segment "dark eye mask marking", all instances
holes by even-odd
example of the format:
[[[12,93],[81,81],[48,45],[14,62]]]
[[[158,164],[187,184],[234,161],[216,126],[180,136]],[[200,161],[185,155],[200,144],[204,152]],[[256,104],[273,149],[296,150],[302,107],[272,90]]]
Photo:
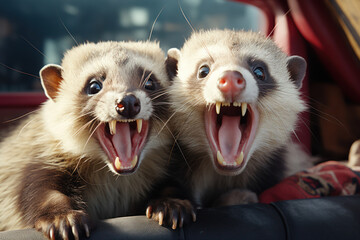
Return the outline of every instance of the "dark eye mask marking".
[[[267,64],[260,60],[255,59],[250,57],[247,61],[249,72],[253,75],[255,80],[256,80],[259,90],[259,96],[262,97],[266,96],[269,93],[277,89],[278,85],[274,79],[269,72]]]

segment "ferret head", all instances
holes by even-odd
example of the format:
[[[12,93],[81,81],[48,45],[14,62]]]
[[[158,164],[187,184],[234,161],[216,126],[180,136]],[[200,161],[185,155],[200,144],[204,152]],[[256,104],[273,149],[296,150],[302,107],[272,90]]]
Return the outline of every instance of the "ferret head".
[[[103,42],[98,44],[88,43],[74,48],[66,53],[61,66],[55,65],[46,65],[40,72],[42,84],[46,94],[50,100],[45,105],[44,118],[52,134],[59,142],[64,151],[88,159],[100,159],[107,164],[112,171],[118,174],[127,174],[135,172],[142,161],[140,155],[150,134],[154,135],[151,128],[160,122],[154,116],[161,119],[164,114],[162,102],[164,98],[164,90],[168,85],[168,78],[165,69],[165,57],[158,44],[147,42]]]
[[[289,139],[296,123],[298,113],[305,109],[304,104],[300,97],[299,89],[306,70],[306,63],[304,59],[298,56],[287,57],[275,44],[272,40],[265,38],[258,33],[224,30],[215,30],[194,33],[186,42],[181,50],[173,49],[168,50],[167,67],[168,74],[174,79],[170,90],[172,103],[176,112],[180,113],[183,117],[179,131],[185,143],[190,144],[189,148],[208,152],[211,156],[213,165],[218,173],[228,175],[236,175],[242,172],[250,161],[258,161],[280,147],[284,146]]]

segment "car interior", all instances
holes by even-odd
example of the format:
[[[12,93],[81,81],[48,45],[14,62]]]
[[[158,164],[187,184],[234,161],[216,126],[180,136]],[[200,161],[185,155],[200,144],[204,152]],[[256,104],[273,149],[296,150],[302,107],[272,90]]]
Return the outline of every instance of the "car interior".
[[[302,96],[308,106],[308,111],[301,114],[299,125],[293,140],[299,142],[305,151],[318,158],[316,164],[332,160],[340,162],[347,161],[351,144],[360,138],[360,2],[356,0],[323,0],[313,1],[291,0],[195,0],[149,1],[145,0],[133,1],[48,1],[44,0],[38,1],[13,0],[0,2],[0,131],[5,132],[25,114],[35,110],[46,98],[41,88],[38,72],[46,63],[60,63],[63,52],[79,43],[87,41],[124,40],[147,40],[151,33],[151,40],[157,40],[165,51],[172,47],[180,47],[193,30],[216,28],[241,29],[259,31],[272,38],[288,55],[299,55],[306,59],[308,68],[302,87]],[[351,195],[339,194],[339,196],[326,196],[318,198],[298,199],[215,208],[199,209],[197,216],[197,221],[176,230],[160,226],[154,221],[142,216],[129,216],[100,221],[89,239],[330,239],[360,239],[360,194]],[[43,239],[42,234],[33,229],[0,232],[0,239]]]

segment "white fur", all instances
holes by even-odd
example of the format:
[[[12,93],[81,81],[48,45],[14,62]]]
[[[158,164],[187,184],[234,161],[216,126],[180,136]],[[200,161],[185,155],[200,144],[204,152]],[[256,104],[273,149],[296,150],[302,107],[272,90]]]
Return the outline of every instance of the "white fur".
[[[89,215],[95,219],[121,216],[132,213],[139,201],[143,199],[150,190],[155,182],[164,176],[169,153],[166,148],[169,138],[168,131],[161,131],[165,119],[152,118],[153,108],[151,101],[142,91],[137,89],[141,88],[140,80],[133,79],[133,72],[135,67],[141,66],[145,69],[154,73],[162,86],[167,87],[169,84],[164,64],[164,55],[157,43],[149,43],[106,42],[96,44],[90,43],[78,46],[66,53],[62,65],[62,75],[64,79],[61,83],[56,97],[45,102],[36,113],[32,114],[4,139],[0,146],[0,230],[5,230],[32,227],[22,222],[23,214],[19,209],[19,193],[22,175],[25,167],[38,163],[44,164],[46,168],[64,171],[70,169],[78,174],[84,182],[84,197]],[[115,175],[107,166],[108,160],[97,140],[93,137],[94,131],[100,122],[115,119],[115,100],[122,96],[124,92],[129,90],[129,85],[142,104],[140,118],[151,120],[151,126],[147,143],[141,157],[141,165],[135,173],[129,176],[123,176]],[[94,77],[99,77],[105,75],[106,79],[103,83],[103,91],[93,96],[87,96],[84,89],[88,80]],[[96,119],[93,124],[88,124],[89,119]],[[128,65],[122,65],[127,61]]]
[[[269,155],[279,148],[286,147],[290,140],[293,132],[295,131],[299,113],[305,110],[305,105],[296,86],[290,79],[290,75],[287,69],[287,57],[270,39],[266,39],[258,34],[249,32],[225,30],[214,30],[195,33],[186,42],[180,52],[172,51],[172,57],[178,58],[178,74],[173,81],[170,92],[173,108],[176,112],[173,123],[180,140],[192,154],[186,159],[197,168],[189,170],[191,188],[195,199],[198,204],[203,203],[203,195],[210,192],[217,195],[233,188],[245,188],[257,181],[256,171],[260,168],[266,166]],[[226,101],[217,87],[217,82],[221,73],[227,70],[237,70],[243,75],[246,81],[246,87],[244,93],[238,97],[237,102],[248,102],[259,111],[259,122],[257,132],[248,154],[249,161],[244,171],[236,176],[227,176],[219,175],[214,169],[210,161],[214,161],[214,157],[209,145],[205,131],[204,118],[204,112],[211,103]],[[246,62],[248,58],[260,59],[266,63],[269,72],[279,88],[272,89],[270,93],[260,97],[259,89],[253,76],[246,67]],[[210,68],[210,74],[205,79],[193,79],[199,67],[206,63]]]

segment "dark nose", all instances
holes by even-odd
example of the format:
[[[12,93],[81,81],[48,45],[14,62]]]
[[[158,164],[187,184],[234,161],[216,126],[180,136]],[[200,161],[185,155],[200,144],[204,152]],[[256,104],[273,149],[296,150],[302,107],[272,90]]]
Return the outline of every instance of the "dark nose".
[[[234,98],[244,90],[246,86],[246,82],[243,76],[240,72],[236,71],[225,71],[221,76],[218,81],[218,87],[221,92],[228,98]]]
[[[125,96],[122,100],[118,100],[116,103],[116,107],[115,108],[118,113],[119,114],[126,118],[131,119],[135,117],[140,111],[141,107],[140,100],[132,94]]]

